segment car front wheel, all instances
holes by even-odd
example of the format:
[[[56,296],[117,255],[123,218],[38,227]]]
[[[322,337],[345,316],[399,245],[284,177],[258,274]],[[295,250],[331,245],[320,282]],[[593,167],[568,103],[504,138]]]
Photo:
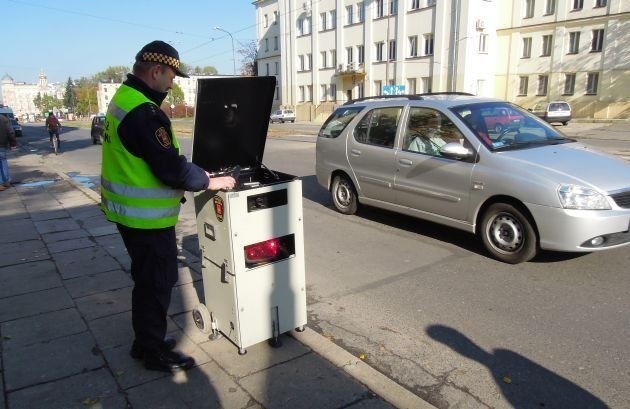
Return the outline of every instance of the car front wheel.
[[[334,177],[331,190],[332,200],[335,207],[339,212],[348,215],[356,213],[358,206],[358,199],[356,191],[351,181],[345,175],[338,175]]]
[[[532,223],[528,217],[519,209],[515,206],[505,203],[497,203],[490,206],[486,211],[482,219],[480,232],[482,241],[488,252],[496,259],[511,264],[517,264],[531,260],[537,254],[538,248],[537,235]]]

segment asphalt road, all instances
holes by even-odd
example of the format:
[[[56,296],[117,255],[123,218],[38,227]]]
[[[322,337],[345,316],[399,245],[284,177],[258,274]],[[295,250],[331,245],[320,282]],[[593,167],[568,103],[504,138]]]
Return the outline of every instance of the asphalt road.
[[[473,236],[467,233],[380,210],[364,208],[356,216],[344,216],[333,210],[328,193],[317,185],[313,174],[315,138],[311,136],[316,124],[274,125],[271,131],[279,136],[267,140],[264,162],[268,167],[302,177],[303,185],[309,325],[392,378],[440,408],[510,408],[627,408],[630,401],[630,276],[628,272],[630,253],[627,248],[589,254],[544,253],[530,263],[512,266],[489,259]],[[97,180],[100,167],[100,146],[92,146],[87,130],[64,129],[61,155],[51,155],[46,147],[47,139],[38,127],[25,126],[24,142],[47,163],[68,174],[77,174],[89,183]],[[570,124],[561,130],[599,148],[623,156],[630,152],[630,130],[628,124]],[[191,201],[182,216],[195,217]],[[195,242],[186,243],[194,250]]]

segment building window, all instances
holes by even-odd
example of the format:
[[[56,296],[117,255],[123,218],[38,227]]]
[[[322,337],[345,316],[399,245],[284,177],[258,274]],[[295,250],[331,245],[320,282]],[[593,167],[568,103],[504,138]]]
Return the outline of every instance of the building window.
[[[298,98],[299,98],[298,102],[304,102],[305,100],[305,87],[303,86],[299,86],[299,93]]]
[[[429,7],[435,5],[435,0],[427,0],[427,7]]]
[[[566,73],[565,76],[563,95],[573,95],[574,93],[576,74],[570,73]]]
[[[307,93],[307,97],[306,100],[312,102],[312,96],[313,94],[312,85],[308,85],[306,89]]]
[[[268,52],[269,50],[269,40],[267,37],[265,40],[265,51]]]
[[[330,65],[331,67],[335,67],[337,63],[337,56],[336,49],[334,49],[330,51]]]
[[[417,57],[418,55],[418,36],[411,36],[408,38],[409,42],[409,56],[412,57]]]
[[[576,54],[580,51],[579,50],[580,32],[570,32],[569,35],[569,39],[568,54]]]
[[[275,62],[275,75],[278,75],[279,73],[279,62]]]
[[[607,5],[607,1],[605,0],[596,0],[595,3],[595,8],[600,7],[605,7]]]
[[[275,100],[279,100],[280,88],[279,86],[276,86],[275,91]]]
[[[521,96],[526,96],[528,92],[528,77],[526,76],[522,76],[520,77],[519,78],[519,84],[518,95]]]
[[[420,0],[411,0],[411,10],[416,10],[420,8]]]
[[[383,54],[384,42],[379,42],[375,44],[376,57],[376,61],[383,61],[384,57]]]
[[[412,95],[415,95],[417,91],[416,90],[416,79],[414,78],[408,78],[407,81],[407,92]]]
[[[363,2],[361,2],[357,4],[357,18],[359,23],[361,23],[364,21],[365,17],[365,7]]]
[[[384,0],[376,0],[375,3],[375,18],[379,18],[384,16]]]
[[[378,80],[376,81],[374,81],[374,90],[373,94],[376,96],[381,96],[382,94],[382,81]]]
[[[347,47],[346,50],[346,61],[349,65],[350,64],[353,62],[353,47]]]
[[[266,74],[267,76],[270,75],[270,67],[269,63],[266,63]]]
[[[534,11],[535,1],[533,0],[527,0],[525,1],[524,18],[532,18],[534,15]]]
[[[330,13],[330,21],[329,23],[330,27],[328,28],[332,29],[335,29],[336,27],[336,10],[331,10]]]
[[[278,50],[278,36],[275,36],[274,39],[274,50]]]
[[[389,14],[392,15],[396,15],[397,13],[398,4],[398,0],[389,0],[390,6],[390,10]]]
[[[322,51],[320,54],[320,62],[321,68],[326,68],[327,66],[327,53],[326,51]]]
[[[307,70],[311,70],[312,66],[312,54],[307,54],[307,64],[306,68]]]
[[[392,61],[396,60],[396,40],[390,40],[389,42],[388,53],[388,57],[390,61]]]
[[[357,87],[358,94],[357,97],[360,98],[364,98],[365,94],[364,88],[364,84],[363,83],[359,83]]]
[[[538,79],[537,96],[542,96],[547,95],[548,80],[548,76],[546,75],[540,75],[539,74]]]
[[[266,13],[263,18],[264,22],[264,24],[263,24],[266,29],[268,26],[268,16]]]
[[[353,6],[347,6],[346,9],[346,25],[350,25],[353,24],[353,10],[354,10]]]
[[[327,13],[325,12],[320,14],[320,30],[318,31],[325,31],[327,28]]]
[[[478,52],[481,53],[487,53],[487,43],[488,35],[483,33],[479,33],[479,37]]]
[[[582,0],[573,0],[573,9],[571,10],[582,10],[583,8],[584,1]]]
[[[592,33],[591,52],[601,52],[603,49],[604,34],[604,30],[603,29],[599,29],[597,30],[593,30]]]
[[[363,65],[364,61],[365,54],[364,50],[364,46],[363,45],[359,45],[358,47],[357,45],[358,63]]]
[[[321,85],[320,86],[320,101],[323,102],[327,100],[327,85],[323,84]]]
[[[592,72],[587,74],[586,94],[590,95],[594,95],[597,94],[598,90],[598,85],[599,73],[596,72]]]
[[[336,101],[336,84],[332,83],[334,84],[330,84],[328,89],[329,91],[329,99],[332,101]]]
[[[425,34],[424,37],[424,44],[425,42],[424,51],[424,55],[433,55],[434,39],[432,34]]]
[[[529,58],[531,57],[532,39],[531,37],[527,37],[522,39],[522,58]]]
[[[551,54],[552,46],[552,42],[553,36],[551,35],[544,35],[542,38],[542,45],[541,56],[550,56]]]
[[[274,19],[273,24],[276,25],[278,24],[278,11],[274,11]]]
[[[551,15],[555,13],[556,1],[554,0],[547,0],[546,4],[545,15]]]
[[[298,56],[299,62],[299,69],[300,71],[304,71],[305,69],[305,60],[304,55],[300,55]]]
[[[432,92],[430,77],[422,77],[421,80],[422,90],[421,88],[421,93],[428,93]]]

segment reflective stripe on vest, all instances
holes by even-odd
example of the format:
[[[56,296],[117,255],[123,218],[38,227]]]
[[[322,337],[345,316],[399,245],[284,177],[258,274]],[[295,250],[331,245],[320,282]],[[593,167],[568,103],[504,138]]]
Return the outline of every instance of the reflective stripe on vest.
[[[103,141],[102,150],[103,154],[101,184],[101,206],[109,220],[129,227],[149,229],[169,227],[174,226],[177,222],[183,190],[176,190],[164,184],[154,175],[146,162],[128,152],[122,143],[118,134],[118,127],[129,111],[146,102],[156,105],[140,92],[128,86],[123,84],[115,94],[108,108],[105,121],[104,130],[106,136]],[[179,151],[179,144],[171,128],[172,142],[173,146]]]

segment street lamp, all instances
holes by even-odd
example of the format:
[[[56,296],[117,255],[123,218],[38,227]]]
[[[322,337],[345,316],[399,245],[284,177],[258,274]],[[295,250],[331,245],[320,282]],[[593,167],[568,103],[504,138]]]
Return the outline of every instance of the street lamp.
[[[214,30],[221,31],[226,33],[230,36],[232,44],[233,64],[233,73],[235,76],[236,72],[236,63],[235,56],[234,39],[232,35],[229,31],[225,30],[218,26],[216,26],[215,25]]]

